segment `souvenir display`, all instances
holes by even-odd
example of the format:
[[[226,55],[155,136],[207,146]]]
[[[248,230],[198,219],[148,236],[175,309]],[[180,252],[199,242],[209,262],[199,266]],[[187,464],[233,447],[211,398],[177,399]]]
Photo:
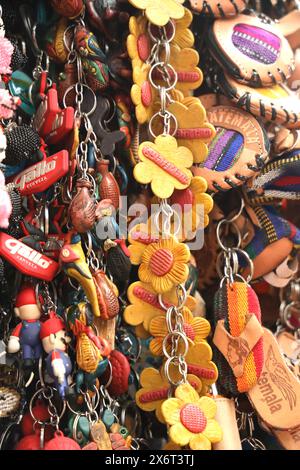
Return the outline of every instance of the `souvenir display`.
[[[299,10],[297,2],[237,0],[40,0],[0,0],[0,450],[168,451],[185,452],[207,450],[300,450],[300,334],[299,216],[300,186]]]

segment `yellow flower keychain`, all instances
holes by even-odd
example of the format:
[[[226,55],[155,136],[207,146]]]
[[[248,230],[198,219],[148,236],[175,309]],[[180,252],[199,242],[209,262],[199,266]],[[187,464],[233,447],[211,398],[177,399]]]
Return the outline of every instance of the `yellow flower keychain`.
[[[206,341],[203,341],[190,347],[185,358],[187,364],[187,368],[188,372],[195,375],[201,379],[203,387],[201,391],[202,394],[205,394],[210,386],[217,381],[218,377],[218,370],[215,364],[212,360],[212,350],[210,346]]]
[[[141,66],[149,59],[152,47],[151,36],[149,35],[147,18],[143,15],[137,16],[139,17],[132,16],[129,21],[129,31],[130,33],[127,38],[127,50],[132,63],[133,68],[137,65]],[[184,10],[184,15],[181,19],[176,20],[166,27],[166,34],[170,34],[174,36],[171,43],[183,48],[189,48],[193,46],[194,42],[194,36],[189,27],[192,21],[193,17],[192,13],[186,7]],[[157,27],[151,25],[150,30]]]
[[[194,102],[188,106],[183,103],[174,102],[169,105],[168,110],[170,112],[177,118],[178,127],[175,136],[177,139],[179,145],[182,145],[190,149],[193,154],[194,163],[201,163],[206,160],[208,153],[208,145],[216,134],[214,126],[207,122],[205,110],[199,99],[198,102]]]
[[[136,326],[142,324],[146,331],[149,331],[150,323],[152,319],[166,313],[159,301],[158,293],[153,288],[151,284],[147,284],[140,281],[136,281],[130,285],[127,292],[127,296],[130,303],[124,310],[124,319],[129,325]],[[176,290],[174,287],[172,290],[162,296],[163,305],[168,308],[172,305],[176,304],[177,300]],[[192,311],[196,308],[196,303],[194,297],[188,295],[186,301],[186,306]]]
[[[135,7],[139,9],[145,10],[146,16],[150,22],[158,26],[163,26],[167,24],[170,19],[179,19],[183,17],[185,10],[183,6],[184,0],[129,0],[130,3]]]
[[[144,246],[143,250],[138,258],[136,251],[131,248],[135,245],[129,245],[129,252],[132,253],[131,260],[134,264],[140,264],[138,274],[141,281],[145,283],[150,283],[157,293],[162,294],[168,292],[174,287],[185,282],[188,278],[189,270],[187,264],[190,258],[190,252],[188,247],[184,244],[177,241],[171,234],[168,238],[163,238],[153,243]]]
[[[147,184],[151,183],[151,189],[156,196],[162,199],[169,198],[176,189],[184,189],[188,187],[192,178],[192,174],[189,169],[193,163],[193,156],[190,150],[185,147],[178,146],[175,138],[169,135],[161,135],[156,138],[154,143],[150,142],[143,142],[139,148],[139,156],[140,162],[134,168],[134,176],[137,181],[142,184]]]
[[[177,75],[177,79],[176,88],[181,91],[186,95],[187,95],[193,90],[197,89],[202,83],[203,79],[203,75],[201,69],[197,67],[199,60],[199,55],[194,49],[190,48],[186,48],[182,49],[176,44],[170,44],[170,56],[169,65],[173,67]],[[161,78],[161,74],[158,67],[153,74],[153,77],[158,83]]]
[[[182,310],[183,323],[182,327],[185,334],[190,343],[190,346],[197,344],[205,339],[210,332],[210,324],[205,318],[199,317],[194,317],[191,311],[185,306]],[[149,331],[153,338],[150,343],[149,348],[151,353],[156,356],[164,355],[163,348],[165,339],[168,335],[168,330],[166,322],[166,315],[160,315],[152,319],[150,323]],[[166,349],[170,354],[171,347],[170,343],[166,345]]]
[[[161,412],[161,406],[168,397],[171,386],[164,374],[162,369],[158,370],[153,368],[145,368],[140,375],[140,383],[141,387],[137,392],[135,396],[136,402],[140,409],[147,412],[155,411],[157,419],[161,422],[165,422],[165,421]],[[187,379],[193,388],[199,392],[202,387],[201,380],[192,374],[188,374]],[[178,380],[178,374],[173,366],[171,373],[174,380]]]
[[[163,402],[161,406],[162,414],[166,423],[170,426],[168,432],[170,439],[176,444],[183,446],[189,445],[190,449],[195,450],[211,450],[211,443],[216,443],[222,441],[222,431],[219,425],[215,419],[217,408],[216,402],[212,398],[205,396],[200,397],[196,390],[188,383],[183,383],[176,388],[175,393],[175,398],[170,398]]]
[[[151,119],[155,111],[154,109],[154,105],[157,98],[157,90],[154,88],[149,80],[149,72],[152,67],[148,64],[142,64],[142,66],[136,65],[133,70],[133,81],[134,83],[131,89],[131,98],[135,106],[136,118],[139,124],[143,124]]]
[[[129,29],[130,33],[127,38],[127,49],[129,57],[132,61],[132,65],[133,69],[137,66],[141,67],[146,62],[150,55],[151,49],[151,43],[147,28],[148,22],[144,15],[138,17],[132,16],[129,21]]]

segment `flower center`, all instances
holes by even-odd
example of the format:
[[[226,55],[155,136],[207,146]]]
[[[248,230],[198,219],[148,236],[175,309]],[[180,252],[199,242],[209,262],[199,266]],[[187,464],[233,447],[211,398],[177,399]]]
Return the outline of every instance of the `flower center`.
[[[193,341],[194,341],[195,337],[195,332],[192,326],[193,325],[187,324],[189,323],[184,323],[183,325],[183,329],[187,337]]]
[[[166,249],[159,249],[152,255],[149,265],[150,263],[150,268],[153,273],[158,276],[163,276],[168,273],[171,269],[173,265],[173,255],[171,251]]]
[[[142,84],[141,89],[141,97],[142,103],[145,107],[149,107],[152,101],[152,95],[150,83],[147,81],[146,81]]]
[[[204,414],[199,407],[193,404],[187,404],[181,409],[180,416],[181,423],[191,432],[197,434],[203,432],[207,424],[207,420]]]

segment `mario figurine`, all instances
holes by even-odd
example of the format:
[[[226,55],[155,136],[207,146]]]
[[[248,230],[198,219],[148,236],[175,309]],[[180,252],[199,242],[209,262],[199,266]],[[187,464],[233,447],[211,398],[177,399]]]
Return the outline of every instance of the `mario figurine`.
[[[39,359],[42,353],[42,348],[40,338],[40,331],[41,325],[40,321],[41,313],[41,309],[36,296],[35,289],[32,285],[24,284],[16,297],[15,308],[14,310],[17,317],[18,317],[22,320],[13,331],[9,339],[7,349],[8,353],[17,353],[22,347],[22,357],[24,362],[24,366],[29,368],[33,366],[35,361]]]
[[[48,355],[46,359],[46,366],[48,374],[54,379],[55,385],[61,397],[64,398],[69,392],[68,379],[72,371],[72,363],[67,353],[66,355],[67,345],[71,340],[71,339],[66,333],[64,320],[58,316],[53,312],[49,312],[49,319],[42,323],[40,332],[40,336],[44,350]]]

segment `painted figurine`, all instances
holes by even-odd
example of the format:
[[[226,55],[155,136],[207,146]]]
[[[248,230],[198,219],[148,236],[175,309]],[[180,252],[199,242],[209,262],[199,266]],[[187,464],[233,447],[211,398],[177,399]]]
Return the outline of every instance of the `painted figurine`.
[[[40,333],[41,325],[40,321],[41,313],[41,309],[36,297],[35,288],[30,285],[24,284],[21,289],[16,298],[15,307],[14,311],[17,317],[18,317],[22,320],[13,331],[9,339],[8,345],[7,349],[9,353],[16,353],[22,348],[22,356],[25,367],[32,367],[35,361],[39,359],[42,353],[42,348],[40,338]]]
[[[61,397],[64,398],[69,392],[68,379],[72,371],[72,366],[70,358],[66,352],[67,348],[67,344],[72,340],[66,333],[66,329],[64,321],[58,316],[54,312],[50,312],[49,316],[50,318],[44,322],[41,326],[40,336],[44,350],[48,355],[46,359],[46,366],[48,374],[54,379],[55,386],[57,389]]]

